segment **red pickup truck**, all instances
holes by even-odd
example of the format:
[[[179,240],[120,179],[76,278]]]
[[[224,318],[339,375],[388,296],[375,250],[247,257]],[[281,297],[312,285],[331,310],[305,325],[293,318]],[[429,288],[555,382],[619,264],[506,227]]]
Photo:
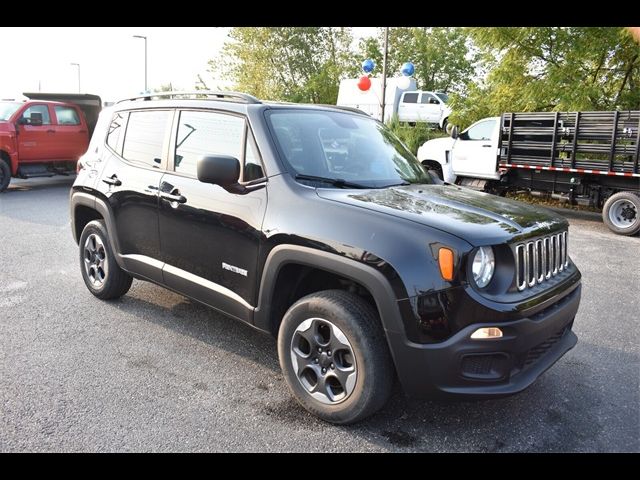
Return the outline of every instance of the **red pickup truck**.
[[[78,159],[86,152],[91,134],[101,107],[101,99],[94,95],[24,93],[29,101],[0,101],[0,193],[8,187],[11,177],[26,178],[51,176],[59,174],[66,175],[74,173]]]

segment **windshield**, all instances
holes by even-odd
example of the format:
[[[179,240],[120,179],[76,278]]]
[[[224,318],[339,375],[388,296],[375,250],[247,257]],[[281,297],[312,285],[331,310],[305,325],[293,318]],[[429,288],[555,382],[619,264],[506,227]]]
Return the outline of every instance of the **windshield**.
[[[316,177],[316,182],[325,179],[334,186],[350,188],[348,184],[357,185],[367,188],[383,188],[389,186],[413,183],[422,184],[434,183],[416,158],[404,146],[388,128],[370,118],[343,112],[299,110],[273,110],[268,112],[267,117],[277,140],[279,148],[289,165],[295,172],[299,179],[306,177]]]
[[[19,109],[22,104],[17,102],[0,102],[0,121],[6,121]]]
[[[439,92],[435,94],[445,103],[449,102],[448,101],[448,94]]]

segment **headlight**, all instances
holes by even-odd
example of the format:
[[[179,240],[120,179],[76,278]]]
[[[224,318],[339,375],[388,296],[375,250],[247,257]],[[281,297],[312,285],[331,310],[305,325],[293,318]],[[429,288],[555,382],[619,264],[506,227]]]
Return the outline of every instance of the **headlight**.
[[[472,268],[473,277],[476,284],[479,288],[483,288],[487,286],[492,279],[495,269],[495,259],[492,247],[480,247],[477,251],[473,259]]]

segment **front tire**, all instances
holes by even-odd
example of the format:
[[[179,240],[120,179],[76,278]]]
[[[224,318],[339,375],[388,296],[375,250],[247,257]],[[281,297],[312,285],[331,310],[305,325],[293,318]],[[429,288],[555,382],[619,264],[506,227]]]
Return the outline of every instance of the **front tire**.
[[[312,294],[302,298],[289,308],[283,318],[278,335],[278,349],[280,364],[289,388],[299,403],[308,411],[328,422],[336,424],[347,424],[357,422],[374,413],[384,405],[392,392],[395,376],[392,360],[387,345],[385,335],[374,307],[356,295],[342,290],[329,290]]]
[[[118,266],[110,243],[106,228],[102,220],[95,220],[88,223],[83,230],[79,243],[80,268],[85,285],[94,296],[104,300],[119,298],[129,291],[133,278]]]
[[[623,235],[634,235],[640,231],[640,196],[632,192],[619,192],[608,198],[604,205],[602,213],[603,220],[607,227],[615,233]]]
[[[11,178],[11,171],[10,167],[6,161],[0,158],[0,192],[4,191],[8,188]]]

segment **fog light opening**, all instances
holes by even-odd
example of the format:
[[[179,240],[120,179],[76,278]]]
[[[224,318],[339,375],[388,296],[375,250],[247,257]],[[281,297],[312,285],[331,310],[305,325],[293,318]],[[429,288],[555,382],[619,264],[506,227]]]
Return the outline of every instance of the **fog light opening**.
[[[484,327],[478,329],[471,334],[471,339],[487,339],[500,338],[504,335],[501,329],[496,327]]]

